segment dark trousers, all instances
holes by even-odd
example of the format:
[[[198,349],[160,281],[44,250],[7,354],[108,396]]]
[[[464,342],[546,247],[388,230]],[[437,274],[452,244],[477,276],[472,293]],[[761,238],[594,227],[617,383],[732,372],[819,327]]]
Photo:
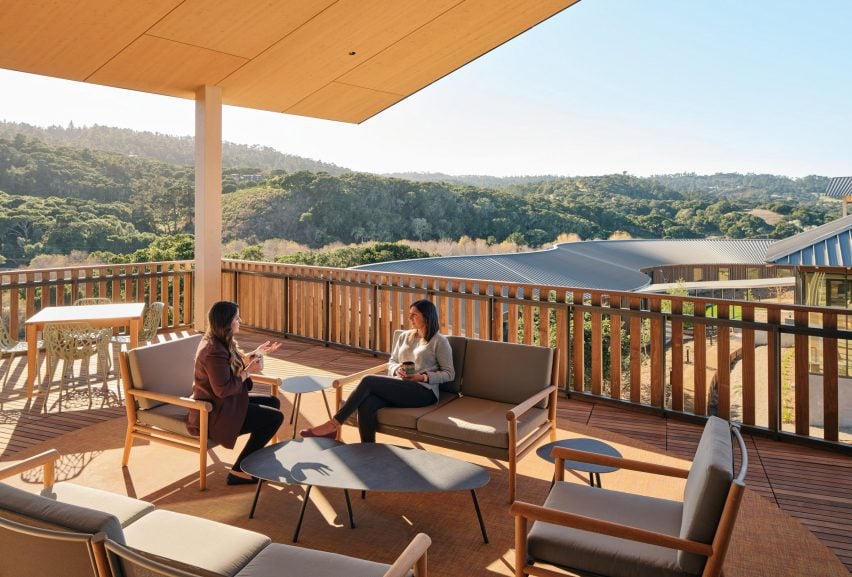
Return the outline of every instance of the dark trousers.
[[[436,403],[436,397],[431,391],[418,383],[379,375],[370,375],[363,378],[334,417],[337,422],[342,423],[357,410],[360,437],[362,442],[374,442],[378,426],[377,411],[384,407],[423,407]]]
[[[265,396],[250,396],[246,417],[240,430],[240,434],[250,433],[249,440],[233,465],[232,470],[240,470],[240,463],[247,456],[265,446],[276,433],[282,424],[284,416],[280,409],[281,402],[277,397]]]

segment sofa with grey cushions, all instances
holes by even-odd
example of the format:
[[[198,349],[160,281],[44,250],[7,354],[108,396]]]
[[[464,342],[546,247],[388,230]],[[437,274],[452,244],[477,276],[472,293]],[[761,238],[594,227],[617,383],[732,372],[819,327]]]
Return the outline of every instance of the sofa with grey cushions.
[[[41,493],[30,492],[0,482],[0,559],[4,568],[15,568],[10,574],[21,576],[61,575],[65,577],[89,576],[120,577],[110,566],[105,541],[111,540],[159,564],[195,575],[211,577],[299,577],[305,575],[345,575],[359,577],[401,577],[412,572],[417,576],[426,575],[426,550],[431,542],[425,534],[417,535],[393,565],[389,565],[300,547],[273,543],[266,535],[214,521],[158,508],[152,503],[122,495],[69,482],[53,483],[53,463],[60,455],[52,450],[12,466],[0,467],[0,479],[41,466],[45,466],[44,487]]]
[[[506,461],[509,465],[509,483],[510,501],[514,500],[516,488],[516,464],[536,443],[542,435],[555,430],[557,394],[557,351],[547,347],[489,341],[449,335],[456,377],[453,382],[441,384],[440,398],[436,404],[421,408],[383,408],[378,412],[379,432],[385,434]],[[337,409],[341,405],[345,389],[354,385],[367,374],[384,374],[387,370],[387,363],[334,381]]]

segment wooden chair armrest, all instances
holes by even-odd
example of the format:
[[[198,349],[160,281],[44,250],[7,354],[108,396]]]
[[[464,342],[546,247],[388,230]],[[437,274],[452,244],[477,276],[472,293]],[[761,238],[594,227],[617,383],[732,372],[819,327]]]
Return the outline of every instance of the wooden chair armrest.
[[[59,459],[60,453],[55,449],[50,449],[46,451],[25,459],[4,464],[0,464],[0,479],[5,479],[41,466],[44,467],[44,487],[52,486],[54,481],[55,461]]]
[[[359,381],[366,376],[386,372],[388,367],[388,362],[368,369],[335,379],[332,384],[332,387],[338,389],[355,381]]]
[[[710,545],[648,530],[548,508],[519,501],[515,501],[510,508],[510,513],[514,516],[612,536],[616,537],[689,552],[709,557],[714,551]]]
[[[565,447],[554,446],[550,455],[556,460],[555,465],[558,472],[564,465],[564,461],[568,460],[632,470],[654,474],[682,478],[688,478],[689,470],[658,464],[589,452]]]
[[[511,409],[507,412],[506,417],[508,421],[516,420],[526,412],[555,392],[557,387],[550,385]]]
[[[431,538],[424,533],[418,533],[412,540],[402,553],[397,558],[388,570],[383,577],[403,577],[408,574],[412,567],[416,567],[414,573],[415,577],[427,577],[426,572],[426,557],[428,548],[431,544]]]
[[[279,389],[283,380],[281,377],[275,377],[258,373],[251,373],[250,376],[252,380],[255,384],[262,384],[270,386],[271,392],[271,396],[277,397]]]
[[[212,404],[206,401],[202,401],[187,397],[180,397],[168,394],[142,389],[134,389],[128,393],[130,396],[149,399],[156,401],[184,407],[191,409],[202,410],[208,412],[212,411]]]

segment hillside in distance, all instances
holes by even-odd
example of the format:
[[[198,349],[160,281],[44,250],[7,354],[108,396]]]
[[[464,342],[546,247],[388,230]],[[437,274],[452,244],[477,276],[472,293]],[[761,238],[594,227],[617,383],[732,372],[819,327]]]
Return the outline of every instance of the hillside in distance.
[[[710,175],[699,175],[692,172],[666,175],[654,175],[647,178],[673,191],[689,196],[710,196],[718,198],[733,197],[768,200],[773,199],[794,199],[798,201],[809,201],[823,193],[829,181],[828,177],[813,175],[801,178],[792,178],[785,176],[766,174],[717,173]],[[454,175],[432,172],[397,172],[383,174],[382,176],[418,182],[443,182],[498,190],[511,189],[519,192],[562,181],[589,179],[594,177],[570,177],[551,175],[532,175],[500,177],[485,175]]]
[[[43,128],[23,123],[0,121],[0,138],[12,139],[17,134],[40,140],[51,146],[82,148],[124,155],[130,157],[147,159],[177,166],[193,166],[195,162],[194,155],[194,138],[190,136],[177,136],[96,125],[89,127],[76,127],[71,124],[67,127],[55,126]],[[262,172],[282,171],[289,172],[303,171],[324,172],[334,175],[344,174],[350,170],[333,164],[283,153],[266,146],[253,146],[223,142],[223,169],[256,169]]]
[[[824,198],[826,177],[795,179],[770,175],[670,175],[643,177],[621,174],[537,179],[542,177],[504,179],[501,187],[485,187],[466,183],[398,178],[346,171],[338,175],[307,170],[264,169],[264,154],[284,154],[249,146],[241,168],[225,168],[222,182],[223,240],[255,244],[273,240],[291,241],[316,249],[332,243],[393,242],[406,239],[421,241],[480,239],[489,245],[505,242],[539,248],[560,238],[605,239],[614,235],[646,238],[784,238],[838,217],[841,209],[837,200]],[[76,135],[91,137],[100,129],[33,129],[27,132],[0,133],[0,253],[10,266],[18,266],[39,255],[105,251],[126,254],[148,247],[155,240],[194,232],[194,166],[151,159],[143,154],[105,151],[75,143],[58,145],[45,141],[45,134],[67,140]],[[191,140],[119,129],[102,129],[112,143],[124,140],[123,151],[152,149],[165,159],[177,148],[191,149]],[[9,132],[20,126],[5,122],[0,127]]]
[[[799,178],[767,174],[718,173],[710,175],[699,175],[692,172],[666,175],[655,175],[650,178],[671,189],[688,195],[692,194],[711,195],[719,197],[760,198],[783,198],[799,200],[809,200],[824,193],[830,179],[824,176],[811,175]]]
[[[381,175],[391,178],[395,178],[418,182],[443,182],[495,189],[501,189],[521,185],[531,185],[560,179],[565,177],[551,175],[498,177],[486,175],[451,175],[443,173],[427,172],[395,172]]]

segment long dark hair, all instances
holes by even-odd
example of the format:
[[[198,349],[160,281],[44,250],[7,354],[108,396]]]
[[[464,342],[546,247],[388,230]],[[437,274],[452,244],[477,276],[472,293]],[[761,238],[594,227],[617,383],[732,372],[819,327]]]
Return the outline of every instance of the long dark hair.
[[[427,342],[440,330],[438,312],[434,304],[429,299],[421,299],[412,303],[410,307],[415,307],[423,316],[426,323],[426,330],[424,338]]]
[[[236,344],[232,329],[232,322],[239,312],[239,308],[236,303],[229,301],[218,301],[212,305],[208,313],[208,326],[206,332],[206,337],[210,340],[216,340],[225,345],[229,352],[229,364],[234,375],[237,374],[245,367],[243,361]]]

